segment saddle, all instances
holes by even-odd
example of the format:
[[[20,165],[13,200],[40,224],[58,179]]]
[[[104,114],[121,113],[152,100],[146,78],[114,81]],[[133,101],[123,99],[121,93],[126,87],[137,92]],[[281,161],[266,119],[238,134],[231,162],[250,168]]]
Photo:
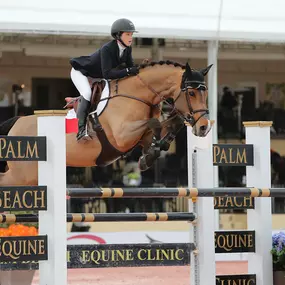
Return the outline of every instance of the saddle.
[[[112,146],[109,141],[103,128],[97,117],[96,123],[94,119],[95,114],[91,114],[88,119],[89,123],[87,125],[91,124],[93,131],[96,135],[100,142],[102,147],[101,152],[98,157],[96,161],[97,165],[102,167],[108,165],[114,161],[119,157],[123,156],[124,154]],[[90,111],[89,109],[89,114],[96,110],[101,98],[102,92],[106,85],[106,81],[102,79],[93,79],[88,78],[89,82],[91,86],[92,93],[90,103],[91,101]],[[70,109],[74,108],[75,112],[77,111],[78,101],[80,96],[74,98],[72,97],[66,97],[65,100],[67,102],[64,108]],[[89,135],[93,133],[90,131]]]
[[[92,92],[90,101],[91,105],[90,112],[91,112],[96,109],[98,105],[101,98],[102,92],[104,90],[106,83],[106,81],[102,79],[98,78],[88,78],[89,83],[91,86],[91,88]],[[65,98],[66,104],[64,107],[65,108],[71,109],[74,108],[75,112],[77,111],[78,101],[80,97],[80,96],[76,97],[67,97]]]

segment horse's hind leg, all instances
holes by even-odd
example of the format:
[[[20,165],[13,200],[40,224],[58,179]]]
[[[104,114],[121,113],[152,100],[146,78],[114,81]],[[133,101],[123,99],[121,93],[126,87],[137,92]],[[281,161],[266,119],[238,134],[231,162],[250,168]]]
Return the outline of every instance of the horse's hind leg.
[[[18,183],[22,180],[18,180],[15,176],[14,178],[13,173],[11,170],[8,170],[8,171],[4,173],[0,173],[0,187],[3,186],[14,186],[21,185],[21,183]]]
[[[35,169],[37,163],[33,163],[25,161],[21,162],[13,161],[14,162],[9,162],[9,170],[4,173],[0,173],[0,187],[3,186],[22,186],[31,185],[29,186],[37,185],[37,169]],[[26,166],[24,167],[25,164]]]

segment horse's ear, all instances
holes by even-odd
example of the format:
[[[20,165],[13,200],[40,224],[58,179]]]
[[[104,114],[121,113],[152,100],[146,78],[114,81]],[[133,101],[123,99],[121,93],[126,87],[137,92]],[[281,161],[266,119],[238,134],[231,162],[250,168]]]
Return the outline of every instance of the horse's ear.
[[[190,65],[188,63],[187,61],[185,69],[186,70],[186,74],[191,75],[192,73],[192,71]]]
[[[204,75],[202,76],[206,76],[209,71],[213,65],[212,63],[210,66],[209,64],[209,66],[205,68],[200,70],[200,72]]]

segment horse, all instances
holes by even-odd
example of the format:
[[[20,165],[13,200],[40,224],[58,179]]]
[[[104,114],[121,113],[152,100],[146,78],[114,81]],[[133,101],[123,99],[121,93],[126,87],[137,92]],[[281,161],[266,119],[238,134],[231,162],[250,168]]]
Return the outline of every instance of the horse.
[[[199,70],[192,69],[189,64],[183,65],[179,63],[168,61],[161,61],[138,65],[140,71],[136,76],[132,76],[121,79],[107,81],[109,92],[103,112],[98,116],[99,126],[94,127],[94,112],[90,112],[88,119],[88,126],[94,136],[82,143],[76,139],[76,133],[66,133],[66,165],[70,167],[80,167],[107,166],[139,146],[143,147],[143,155],[140,162],[141,167],[145,169],[149,168],[162,150],[167,150],[177,133],[187,122],[193,127],[192,131],[196,136],[205,137],[211,128],[207,103],[208,93],[205,78],[212,65]],[[6,167],[4,172],[0,174],[0,186],[34,185],[38,184],[37,162],[31,161],[26,162],[16,161],[1,161],[1,168]],[[37,114],[17,117],[8,120],[0,125],[0,135],[11,136],[37,136]],[[162,102],[166,102],[172,109],[169,118],[161,122],[159,120],[162,111],[160,107]],[[76,110],[76,101],[79,97],[72,100],[66,98],[67,103]]]

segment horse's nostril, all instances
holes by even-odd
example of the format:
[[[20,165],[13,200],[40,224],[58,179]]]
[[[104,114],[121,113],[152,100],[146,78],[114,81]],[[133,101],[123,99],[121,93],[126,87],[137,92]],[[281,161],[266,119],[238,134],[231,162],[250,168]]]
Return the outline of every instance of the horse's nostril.
[[[203,133],[204,132],[207,130],[207,126],[203,125],[205,126],[201,126],[200,129]]]

